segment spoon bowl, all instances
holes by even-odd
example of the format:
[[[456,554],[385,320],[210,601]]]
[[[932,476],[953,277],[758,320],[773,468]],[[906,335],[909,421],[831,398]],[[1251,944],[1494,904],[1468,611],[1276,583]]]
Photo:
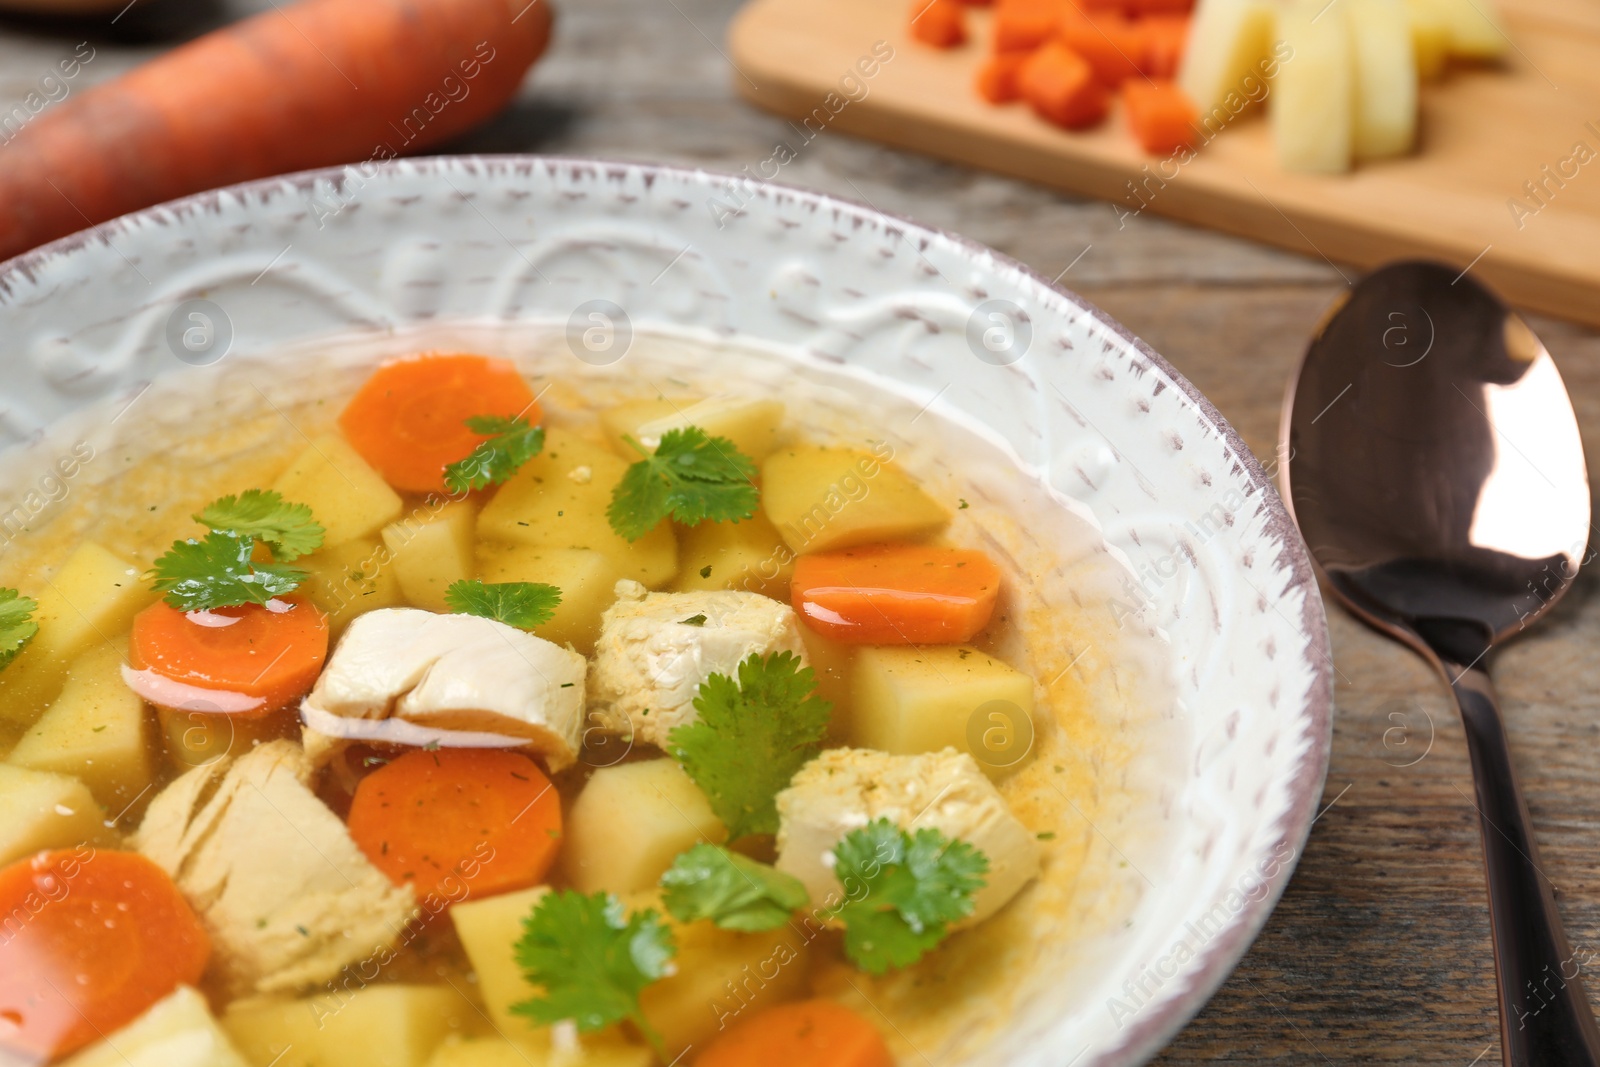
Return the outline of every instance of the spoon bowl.
[[[1524,630],[1554,605],[1571,585],[1583,560],[1590,526],[1590,496],[1581,440],[1569,396],[1551,356],[1523,320],[1468,276],[1437,264],[1409,262],[1386,266],[1365,278],[1323,319],[1286,397],[1281,429],[1283,495],[1327,584],[1354,614],[1424,654],[1451,685],[1465,724],[1485,856],[1505,1064],[1547,1067],[1600,1064],[1600,1036],[1559,921],[1552,886],[1542,872],[1487,665],[1491,648]]]

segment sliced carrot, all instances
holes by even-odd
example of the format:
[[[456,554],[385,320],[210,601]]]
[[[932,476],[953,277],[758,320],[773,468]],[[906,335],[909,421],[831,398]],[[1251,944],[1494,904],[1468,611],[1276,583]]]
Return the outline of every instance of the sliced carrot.
[[[854,644],[930,644],[967,642],[990,621],[1002,581],[998,567],[980,551],[909,544],[881,544],[801,556],[796,562],[791,591],[793,607],[814,631],[832,640]]]
[[[997,52],[1031,51],[1050,39],[1069,4],[1061,0],[997,0],[993,20],[993,49]]]
[[[133,687],[152,704],[181,711],[219,711],[261,716],[288,706],[309,691],[320,673],[328,651],[327,616],[308,599],[292,593],[262,605],[254,604],[187,613],[158,600],[134,618],[129,653],[129,667],[146,675]]]
[[[1129,126],[1145,151],[1154,154],[1167,154],[1194,143],[1198,112],[1191,100],[1177,85],[1169,81],[1152,81],[1138,79],[1128,81],[1123,87],[1123,99]]]
[[[695,1067],[750,1067],[756,1065],[791,1067],[894,1067],[894,1060],[881,1034],[870,1022],[846,1007],[832,1000],[816,999],[770,1007],[734,1024],[708,1045],[695,1061]]]
[[[542,414],[527,384],[509,361],[476,355],[431,354],[385,363],[368,379],[340,416],[340,427],[353,448],[395,488],[415,492],[444,492],[444,468],[467,457],[485,438],[467,429],[464,421],[475,416],[522,416],[537,425]]]
[[[1155,79],[1175,79],[1188,41],[1190,18],[1186,15],[1154,15],[1139,20],[1135,25],[1143,43],[1140,65],[1144,73]]]
[[[1110,87],[1116,87],[1128,78],[1140,75],[1140,63],[1144,42],[1134,24],[1119,14],[1102,13],[1090,15],[1072,12],[1060,20],[1057,33],[1060,41],[1088,62],[1098,80]]]
[[[990,56],[980,68],[975,83],[976,90],[984,99],[993,104],[1002,104],[1020,99],[1018,76],[1028,54],[1024,52],[999,52]]]
[[[541,882],[561,845],[562,821],[559,795],[537,764],[527,756],[504,750],[444,749],[409,751],[361,780],[357,787],[346,822],[362,852],[397,885],[413,885],[420,895],[436,892],[453,902],[529,887]]]
[[[966,41],[965,14],[964,6],[959,0],[912,0],[910,30],[914,39],[938,48],[953,48]]]
[[[1125,13],[1135,18],[1141,18],[1158,15],[1187,15],[1193,10],[1194,0],[1121,0],[1122,8]]]
[[[1097,124],[1105,118],[1109,107],[1109,94],[1104,84],[1097,79],[1089,63],[1061,42],[1051,42],[1030,55],[1019,71],[1017,81],[1021,97],[1044,119],[1068,129],[1083,129]]]
[[[23,1052],[27,1063],[60,1056],[124,1026],[182,984],[196,984],[205,968],[210,949],[209,938],[193,910],[161,867],[137,853],[80,849],[40,853],[0,869],[0,916],[7,918],[0,930],[0,1062],[8,1048]]]

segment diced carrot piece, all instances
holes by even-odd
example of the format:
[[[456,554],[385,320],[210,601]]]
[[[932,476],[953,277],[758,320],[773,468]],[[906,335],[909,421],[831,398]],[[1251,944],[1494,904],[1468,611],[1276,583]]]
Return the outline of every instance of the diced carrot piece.
[[[1121,0],[1123,11],[1131,17],[1140,18],[1158,15],[1187,15],[1192,11],[1194,0]]]
[[[340,426],[349,443],[395,488],[415,492],[445,492],[444,467],[466,458],[486,438],[469,430],[464,421],[475,416],[521,416],[537,426],[542,414],[529,387],[509,361],[476,355],[429,355],[386,362],[364,384],[339,418]]]
[[[562,823],[559,794],[533,759],[515,752],[483,749],[412,750],[360,780],[346,821],[353,838],[369,859],[397,885],[412,885],[421,897],[435,891],[455,900],[476,898],[528,887],[540,882],[554,860],[561,841]]]
[[[966,6],[985,7],[992,5],[993,0],[961,0]]]
[[[993,20],[993,50],[997,52],[1027,52],[1039,47],[1052,37],[1065,11],[1071,5],[1061,0],[997,0]]]
[[[60,1056],[122,1027],[182,985],[199,981],[210,953],[210,939],[193,910],[164,870],[141,854],[84,848],[40,853],[0,869],[0,913],[9,919],[0,938],[0,1062],[32,1063]],[[6,1055],[7,1048],[23,1056],[15,1061]]]
[[[1019,71],[1030,53],[1020,52],[1003,52],[994,54],[980,67],[975,84],[976,90],[984,99],[993,104],[1002,104],[1020,99],[1018,80]]]
[[[872,1024],[836,1001],[817,999],[768,1008],[732,1025],[708,1045],[695,1061],[695,1067],[862,1067],[894,1067],[894,1060],[882,1037]]]
[[[952,48],[965,42],[966,36],[964,7],[960,0],[912,0],[910,30],[913,38],[931,46],[941,48]]]
[[[1119,14],[1087,15],[1073,11],[1061,19],[1058,28],[1058,39],[1090,64],[1096,78],[1107,86],[1116,87],[1128,78],[1138,76],[1144,43],[1134,24]]]
[[[1154,154],[1165,154],[1193,145],[1198,111],[1183,90],[1170,81],[1152,81],[1138,79],[1129,81],[1124,85],[1123,98],[1129,126],[1145,151]]]
[[[1052,42],[1030,55],[1019,71],[1017,81],[1020,94],[1042,118],[1068,129],[1083,129],[1097,124],[1105,118],[1109,105],[1109,94],[1104,84],[1097,80],[1089,63],[1064,44]]]
[[[1140,64],[1143,72],[1153,79],[1175,79],[1188,40],[1190,19],[1188,15],[1155,15],[1139,20],[1135,25],[1144,42]]]
[[[984,628],[993,613],[1001,583],[1000,569],[980,551],[892,542],[800,556],[795,563],[791,596],[794,609],[816,633],[842,643],[883,645],[964,643]]]

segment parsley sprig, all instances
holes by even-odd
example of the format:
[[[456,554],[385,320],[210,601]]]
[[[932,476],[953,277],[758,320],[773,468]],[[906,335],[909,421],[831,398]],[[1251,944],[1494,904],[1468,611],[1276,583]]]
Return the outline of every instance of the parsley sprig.
[[[669,516],[689,526],[708,520],[733,522],[754,517],[760,496],[753,480],[757,468],[728,438],[709,436],[698,427],[690,426],[665,432],[653,454],[629,437],[624,438],[643,458],[631,465],[614,489],[607,515],[614,531],[629,541],[638,540]]]
[[[665,1062],[671,1062],[662,1039],[645,1017],[639,999],[644,988],[669,973],[669,962],[677,953],[672,931],[653,908],[630,914],[613,894],[586,895],[573,890],[546,893],[523,923],[523,934],[514,947],[515,959],[529,983],[541,988],[541,994],[513,1005],[511,1011],[544,1026],[571,1019],[580,1032],[592,1032],[623,1020],[631,1020]]]
[[[796,771],[817,754],[830,717],[831,703],[815,695],[815,674],[795,654],[785,651],[764,657],[754,653],[738,665],[738,680],[714,672],[700,687],[693,703],[699,721],[674,728],[667,737],[672,753],[707,796],[714,811],[727,828],[730,841],[749,834],[776,833],[779,824],[774,797],[789,784]]]
[[[975,894],[984,887],[989,865],[986,855],[966,841],[949,839],[936,829],[925,828],[909,834],[884,817],[846,835],[834,849],[835,872],[845,888],[845,899],[831,914],[845,925],[844,951],[849,958],[866,972],[880,975],[891,967],[905,967],[915,962],[949,935],[950,925],[973,913]]]
[[[793,912],[809,903],[809,895],[803,883],[793,876],[716,845],[701,843],[679,855],[659,881],[664,890],[662,901],[670,915],[685,923],[707,918],[720,928],[750,932],[768,930],[786,924]]]
[[[475,433],[489,436],[464,459],[445,467],[445,482],[447,489],[456,494],[503,483],[525,464],[542,451],[545,440],[544,428],[531,426],[526,417],[476,416],[466,419],[464,424]]]
[[[253,490],[219,499],[192,517],[211,531],[203,538],[179,540],[155,562],[151,573],[156,591],[165,593],[166,603],[182,611],[206,610],[253,603],[262,604],[294,590],[310,576],[305,570],[283,565],[322,546],[325,532],[306,505],[287,502],[276,491]],[[258,545],[266,547],[270,560],[256,560]]]
[[[38,606],[36,601],[19,593],[15,588],[0,588],[0,670],[11,663],[38,632],[39,627],[32,617]]]
[[[490,618],[525,630],[535,628],[549,621],[562,600],[560,588],[550,584],[525,582],[489,583],[472,579],[455,581],[446,590],[446,604],[455,612]]]

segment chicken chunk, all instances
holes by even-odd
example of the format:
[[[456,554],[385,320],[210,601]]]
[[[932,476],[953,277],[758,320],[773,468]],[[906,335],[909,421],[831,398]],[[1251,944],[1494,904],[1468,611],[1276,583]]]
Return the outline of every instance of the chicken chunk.
[[[410,607],[371,611],[352,621],[303,707],[307,723],[306,746],[316,764],[337,744],[327,718],[382,720],[392,717],[425,730],[494,735],[507,747],[522,747],[544,757],[553,771],[574,763],[581,737],[584,702],[585,660],[577,653],[495,620],[460,614],[437,614]],[[492,740],[466,738],[478,747],[493,744]],[[412,731],[423,742],[441,738]]]
[[[977,924],[995,913],[1040,871],[1036,837],[1017,820],[999,793],[969,754],[948,748],[932,753],[897,755],[864,749],[828,749],[803,767],[776,800],[780,821],[777,867],[803,881],[817,903],[837,898],[843,888],[833,872],[833,849],[847,833],[885,817],[906,831],[935,828],[949,838],[960,838],[983,852],[990,863],[985,886],[976,896],[974,912],[959,926]]]
[[[410,887],[396,887],[363,855],[343,824],[308,788],[309,765],[299,745],[283,740],[266,743],[235,760],[222,760],[195,768],[173,782],[153,800],[132,842],[138,850],[169,873],[201,918],[213,942],[213,972],[232,996],[286,991],[334,979],[342,969],[388,949],[415,914],[415,897]]]
[[[624,579],[616,584],[617,602],[605,612],[589,675],[590,709],[598,721],[619,732],[664,748],[671,729],[698,719],[692,704],[699,686],[714,672],[736,677],[737,665],[749,655],[788,651],[805,658],[795,612],[786,604],[758,594],[740,591],[648,592],[642,584]]]

